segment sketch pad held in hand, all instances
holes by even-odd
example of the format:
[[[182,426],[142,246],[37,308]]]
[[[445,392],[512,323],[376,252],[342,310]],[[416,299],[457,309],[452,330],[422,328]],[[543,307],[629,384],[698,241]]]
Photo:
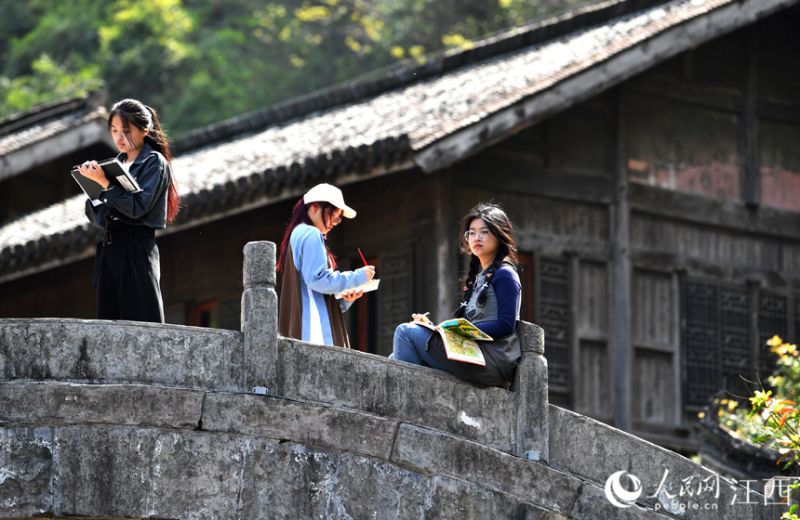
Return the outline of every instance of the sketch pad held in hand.
[[[98,163],[103,170],[110,183],[119,187],[130,193],[137,193],[142,191],[136,180],[128,173],[119,160],[115,158],[111,158]],[[93,180],[80,174],[77,166],[72,168],[71,175],[90,200],[94,206],[101,204],[100,196],[103,190],[102,186]]]
[[[348,292],[354,291],[358,291],[369,292],[377,290],[379,286],[380,280],[378,279],[373,279],[363,284],[342,292],[336,293],[335,296],[336,299],[341,299],[343,295]]]

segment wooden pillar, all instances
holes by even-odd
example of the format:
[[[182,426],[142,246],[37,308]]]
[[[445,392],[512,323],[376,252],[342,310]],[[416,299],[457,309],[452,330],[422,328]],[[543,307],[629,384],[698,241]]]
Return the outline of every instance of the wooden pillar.
[[[615,117],[613,167],[615,187],[611,212],[611,275],[612,283],[611,294],[610,352],[614,424],[617,428],[627,431],[631,430],[631,370],[632,362],[630,289],[631,285],[629,188],[627,171],[626,130],[624,95],[622,88],[617,88],[615,95]]]
[[[434,321],[439,321],[449,318],[458,304],[456,296],[458,292],[457,282],[458,278],[457,246],[458,216],[454,214],[452,195],[453,185],[449,171],[434,176],[432,180],[435,185],[435,229],[436,303]]]
[[[744,88],[744,104],[740,120],[741,189],[743,202],[751,207],[757,207],[761,202],[760,147],[760,136],[758,112],[758,98],[759,94],[758,83],[758,41],[757,24],[747,29],[746,80]]]

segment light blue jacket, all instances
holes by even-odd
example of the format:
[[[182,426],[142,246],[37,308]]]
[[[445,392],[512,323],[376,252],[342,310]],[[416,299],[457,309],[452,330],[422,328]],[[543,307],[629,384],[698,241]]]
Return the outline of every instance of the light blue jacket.
[[[330,321],[323,295],[338,293],[368,282],[368,275],[364,268],[347,272],[334,271],[329,264],[323,234],[316,227],[300,223],[291,233],[290,240],[294,264],[300,277],[300,291],[302,299],[302,340],[319,344],[333,345]],[[339,299],[340,307],[344,313],[351,305]]]

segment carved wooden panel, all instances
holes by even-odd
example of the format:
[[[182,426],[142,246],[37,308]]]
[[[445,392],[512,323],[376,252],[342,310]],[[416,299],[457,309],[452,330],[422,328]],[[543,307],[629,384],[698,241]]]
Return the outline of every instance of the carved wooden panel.
[[[561,259],[543,259],[539,263],[539,279],[540,295],[539,306],[540,324],[546,332],[546,355],[548,362],[549,380],[551,391],[562,392],[569,392],[570,382],[569,335],[570,330],[568,277],[567,262]]]
[[[377,298],[377,329],[374,333],[377,347],[370,346],[370,350],[380,354],[387,354],[391,353],[394,330],[398,324],[409,321],[412,302],[412,287],[413,279],[412,258],[410,254],[399,255],[380,258],[380,290],[370,294],[370,298]],[[375,324],[369,324],[370,328]]]
[[[722,286],[719,291],[720,301],[720,342],[719,346],[721,366],[722,388],[733,395],[748,395],[750,391],[745,379],[752,380],[753,368],[751,337],[749,293],[745,287]]]
[[[590,341],[581,341],[579,349],[579,377],[576,382],[575,411],[600,419],[607,420],[612,416],[611,388],[609,382],[610,368],[609,364],[607,346],[606,342]]]
[[[652,424],[665,425],[674,425],[676,421],[675,414],[675,400],[677,396],[674,386],[674,380],[673,355],[669,353],[638,349],[635,355],[633,371],[634,375],[633,388],[633,417],[637,420]]]
[[[685,401],[688,405],[704,406],[710,397],[720,389],[719,351],[718,286],[712,282],[686,280],[683,285],[683,338],[686,380]]]
[[[768,291],[761,291],[759,295],[758,308],[758,317],[759,341],[758,350],[759,354],[758,369],[761,379],[764,380],[774,370],[776,356],[770,352],[765,342],[774,335],[778,335],[786,341],[795,341],[786,337],[788,331],[787,296]]]
[[[635,270],[632,282],[632,302],[631,313],[634,344],[638,347],[647,347],[674,352],[678,342],[676,336],[674,323],[677,303],[672,290],[672,276],[668,274]]]
[[[609,329],[608,276],[606,264],[598,262],[589,262],[581,261],[579,269],[579,296],[578,311],[576,317],[576,329],[579,336],[595,338],[608,336]]]

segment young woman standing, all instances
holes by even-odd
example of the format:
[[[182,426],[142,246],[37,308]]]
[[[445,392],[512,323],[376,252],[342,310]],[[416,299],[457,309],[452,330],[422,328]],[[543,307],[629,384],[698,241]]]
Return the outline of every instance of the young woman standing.
[[[93,281],[96,289],[97,317],[101,319],[121,319],[164,323],[163,303],[160,288],[160,268],[159,251],[155,241],[155,230],[164,228],[178,213],[180,201],[176,183],[171,171],[172,156],[169,145],[155,110],[134,99],[124,99],[113,105],[108,118],[108,128],[119,153],[117,157],[137,181],[142,191],[131,193],[110,183],[97,161],[84,162],[79,168],[81,174],[99,183],[105,190],[101,197],[102,204],[95,207],[87,200],[86,213],[89,220],[104,228],[103,241],[97,245]]]
[[[282,276],[279,310],[279,331],[281,335],[319,344],[350,347],[342,314],[363,292],[349,290],[372,279],[375,273],[375,266],[366,266],[353,271],[337,271],[335,258],[325,242],[329,232],[345,218],[354,219],[357,212],[345,204],[341,190],[333,185],[323,183],[311,188],[295,205],[284,235],[276,269]],[[341,292],[346,292],[340,301],[334,295]]]
[[[479,203],[463,219],[462,251],[470,256],[469,269],[465,279],[463,300],[455,316],[468,319],[495,340],[478,342],[486,361],[486,367],[447,359],[440,335],[413,322],[400,324],[395,330],[392,358],[449,372],[463,380],[486,386],[510,387],[522,353],[516,333],[516,324],[519,319],[521,302],[521,286],[517,270],[517,251],[512,224],[503,210],[494,204]]]

